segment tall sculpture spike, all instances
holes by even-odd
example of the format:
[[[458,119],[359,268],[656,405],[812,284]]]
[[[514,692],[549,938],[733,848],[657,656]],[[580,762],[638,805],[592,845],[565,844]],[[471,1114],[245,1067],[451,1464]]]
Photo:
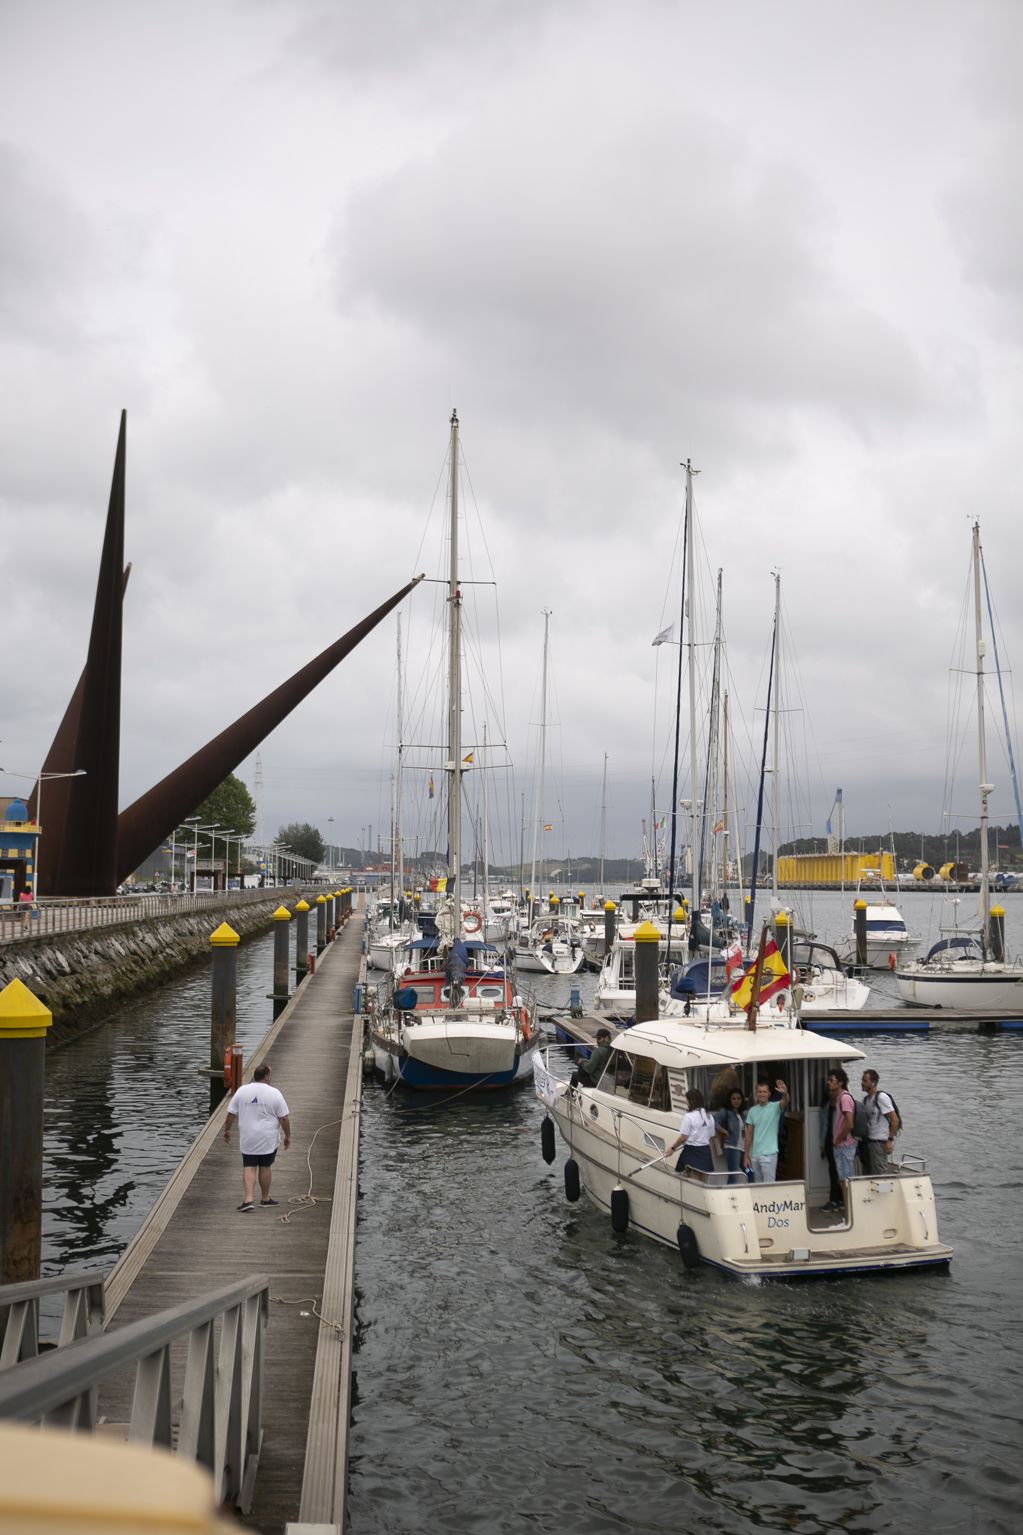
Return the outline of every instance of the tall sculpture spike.
[[[45,762],[43,773],[85,770],[82,777],[51,780],[42,798],[43,829],[39,844],[39,885],[42,894],[85,896],[113,891],[116,884],[116,836],[118,804],[123,591],[127,577],[124,561],[126,454],[126,411],[122,410],[88,652],[82,676]]]
[[[117,880],[123,880],[233,771],[423,578],[419,575],[388,600],[122,812],[117,827]]]
[[[36,894],[49,895],[54,893],[53,884],[58,852],[67,818],[70,783],[64,779],[52,778],[48,785],[45,800],[46,820],[45,835],[38,843]],[[46,757],[42,771],[44,776],[72,770],[69,765],[75,760],[87,671],[83,669]],[[39,785],[37,784],[29,800],[30,819],[37,819]],[[124,568],[121,592],[122,607],[132,568],[130,561]]]

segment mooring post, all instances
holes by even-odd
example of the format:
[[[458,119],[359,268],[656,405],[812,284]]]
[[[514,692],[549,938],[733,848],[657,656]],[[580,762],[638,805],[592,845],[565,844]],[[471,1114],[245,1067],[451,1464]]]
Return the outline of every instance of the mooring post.
[[[239,934],[224,921],[210,936],[213,953],[211,997],[210,1063],[210,1113],[218,1107],[226,1093],[225,1066],[228,1052],[235,1042],[236,1018],[237,947],[240,941]]]
[[[52,1012],[17,978],[0,991],[0,1285],[31,1281],[40,1278],[42,1209],[43,1103],[46,1033],[52,1024]]]
[[[321,893],[316,897],[316,949],[317,955],[321,954],[326,946],[327,939],[326,934],[326,897]]]
[[[332,890],[326,897],[326,926],[328,941],[333,941],[335,935],[336,921],[336,891]]]
[[[274,1022],[287,1005],[289,998],[289,929],[287,925],[291,919],[291,912],[283,904],[273,914],[274,927],[272,996]]]
[[[861,898],[857,898],[854,904],[854,923],[856,962],[857,966],[865,967],[867,963],[867,903]]]
[[[608,954],[613,946],[616,924],[617,905],[612,901],[608,900],[604,904],[604,957]]]
[[[635,930],[636,1023],[656,1020],[659,1015],[659,954],[660,932],[651,922],[645,921]]]
[[[1005,962],[1005,909],[998,904],[991,908],[989,916],[988,945],[992,959],[999,963]]]
[[[310,908],[304,898],[300,898],[293,909],[296,919],[296,941],[294,967],[294,975],[296,987],[300,984],[308,972],[308,915]]]
[[[779,910],[775,915],[774,929],[775,943],[786,969],[791,972],[791,927],[789,918],[785,910]]]

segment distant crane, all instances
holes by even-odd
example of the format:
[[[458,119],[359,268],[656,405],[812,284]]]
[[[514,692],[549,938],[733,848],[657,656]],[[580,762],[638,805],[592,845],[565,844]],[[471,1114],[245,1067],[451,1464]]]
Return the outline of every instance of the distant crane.
[[[826,827],[829,853],[840,853],[844,845],[844,820],[843,791],[840,786],[836,791],[835,799],[827,820]],[[837,831],[833,831],[833,821],[837,826]]]

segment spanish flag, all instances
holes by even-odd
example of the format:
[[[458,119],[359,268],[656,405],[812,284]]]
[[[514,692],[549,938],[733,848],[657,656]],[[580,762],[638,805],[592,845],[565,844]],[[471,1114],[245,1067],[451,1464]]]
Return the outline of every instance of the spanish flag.
[[[776,943],[772,937],[765,946],[759,998],[761,1004],[789,986],[791,977]],[[747,970],[733,982],[730,995],[733,1003],[740,1008],[748,1008],[752,998],[752,983],[756,965],[755,959]]]

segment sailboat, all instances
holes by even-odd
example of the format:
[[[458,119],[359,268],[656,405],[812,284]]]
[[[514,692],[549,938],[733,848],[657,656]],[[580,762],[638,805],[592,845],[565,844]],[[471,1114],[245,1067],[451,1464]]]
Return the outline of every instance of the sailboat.
[[[459,423],[456,411],[450,421],[450,559],[448,583],[447,751],[446,764],[448,855],[445,895],[431,919],[420,913],[421,937],[409,947],[408,962],[394,984],[381,989],[372,1016],[371,1037],[375,1066],[387,1080],[397,1080],[413,1088],[436,1089],[502,1086],[530,1078],[538,1040],[536,1022],[525,1002],[513,994],[511,981],[481,933],[481,913],[463,910],[461,884],[462,780],[474,753],[464,756],[461,733],[462,663],[462,601],[459,572]]]
[[[560,901],[555,897],[551,910],[543,914],[536,910],[538,851],[543,833],[543,810],[546,755],[549,639],[550,610],[544,610],[544,631],[540,729],[539,738],[539,768],[536,793],[528,920],[515,939],[513,954],[515,968],[520,972],[554,974],[574,974],[582,967],[584,948],[577,922],[559,916]],[[542,856],[539,867],[541,883],[543,879]]]
[[[972,566],[975,630],[980,821],[980,886],[979,929],[966,934],[957,931],[940,939],[923,959],[895,970],[901,998],[910,1006],[956,1008],[961,1010],[1023,1007],[1023,964],[1006,959],[1004,940],[1004,912],[991,908],[988,831],[990,795],[995,787],[988,781],[984,703],[984,662],[986,653],[981,592],[981,550],[979,522],[974,522],[972,536]]]

